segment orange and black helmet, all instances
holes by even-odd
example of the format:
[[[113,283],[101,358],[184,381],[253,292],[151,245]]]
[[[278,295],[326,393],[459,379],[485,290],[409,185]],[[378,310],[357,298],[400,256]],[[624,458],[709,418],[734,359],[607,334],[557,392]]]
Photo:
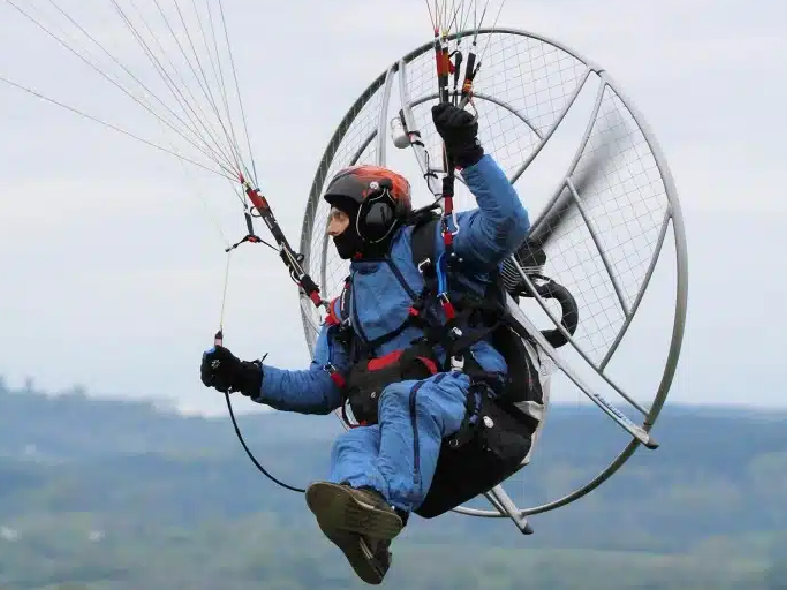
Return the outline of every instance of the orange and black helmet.
[[[371,165],[359,165],[343,169],[337,173],[329,183],[324,196],[328,203],[354,216],[354,230],[364,243],[380,243],[390,236],[400,221],[408,215],[411,209],[410,183],[401,175],[383,167]]]
[[[387,168],[373,165],[359,165],[341,169],[329,182],[324,195],[325,200],[330,204],[341,208],[341,200],[350,201],[359,207],[369,197],[375,197],[386,191],[395,204],[394,211],[396,217],[400,217],[410,212],[411,204],[410,184],[405,177]]]

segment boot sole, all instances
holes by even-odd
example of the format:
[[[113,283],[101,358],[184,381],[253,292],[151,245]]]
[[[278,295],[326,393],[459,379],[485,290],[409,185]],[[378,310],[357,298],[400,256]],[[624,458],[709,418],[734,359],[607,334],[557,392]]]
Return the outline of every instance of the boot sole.
[[[320,482],[310,485],[306,492],[306,498],[308,506],[317,519],[320,528],[327,532],[338,531],[348,531],[375,538],[390,540],[397,536],[402,530],[402,521],[398,515],[379,508],[356,497],[347,487],[336,484]]]
[[[387,569],[377,565],[377,561],[365,541],[356,533],[345,531],[335,531],[326,535],[343,553],[357,576],[364,582],[371,585],[380,585],[384,579]]]

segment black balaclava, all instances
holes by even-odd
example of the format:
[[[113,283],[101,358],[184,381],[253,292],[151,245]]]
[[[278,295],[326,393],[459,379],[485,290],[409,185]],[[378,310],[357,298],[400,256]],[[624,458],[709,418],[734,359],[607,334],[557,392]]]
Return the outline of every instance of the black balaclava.
[[[342,234],[333,237],[334,244],[339,254],[340,258],[345,259],[356,258],[360,256],[366,259],[373,259],[385,256],[390,246],[394,231],[382,241],[374,243],[365,242],[358,233],[357,222],[358,211],[360,207],[354,200],[334,197],[331,201],[331,205],[346,213],[349,218],[349,225]]]
[[[341,258],[346,260],[354,257],[357,253],[362,252],[364,243],[357,232],[356,223],[356,219],[359,207],[355,202],[348,199],[333,199],[332,205],[345,213],[349,216],[349,224],[345,230],[339,236],[333,236],[333,242]]]

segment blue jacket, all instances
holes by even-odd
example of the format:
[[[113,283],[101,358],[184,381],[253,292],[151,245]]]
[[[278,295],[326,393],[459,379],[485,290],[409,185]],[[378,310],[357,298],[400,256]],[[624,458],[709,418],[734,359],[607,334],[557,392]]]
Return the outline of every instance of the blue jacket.
[[[465,280],[481,288],[489,282],[490,271],[499,268],[505,258],[512,254],[525,238],[530,227],[529,217],[515,190],[497,163],[487,154],[475,165],[464,169],[461,174],[478,205],[477,209],[456,213],[460,231],[454,236],[454,251],[463,261]],[[372,340],[397,328],[405,321],[412,300],[411,293],[420,293],[424,280],[412,260],[410,241],[412,225],[397,230],[393,238],[389,258],[383,261],[352,261],[350,267],[351,294],[349,307],[351,322],[356,333],[366,340]],[[341,393],[324,367],[331,362],[339,372],[346,373],[349,368],[348,353],[341,344],[332,339],[333,326],[324,325],[319,335],[310,367],[304,370],[286,370],[263,364],[264,377],[259,395],[253,399],[277,409],[309,414],[327,414],[341,406]],[[506,372],[506,364],[501,355],[483,340],[472,347],[475,358],[486,371]],[[408,346],[411,341],[422,334],[418,327],[410,327],[378,349],[379,356]],[[436,256],[445,251],[438,223],[435,234]],[[403,282],[409,287],[410,293],[405,289]]]

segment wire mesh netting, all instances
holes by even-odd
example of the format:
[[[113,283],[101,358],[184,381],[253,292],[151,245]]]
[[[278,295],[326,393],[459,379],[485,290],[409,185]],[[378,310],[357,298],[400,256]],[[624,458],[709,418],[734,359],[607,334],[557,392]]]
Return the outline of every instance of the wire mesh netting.
[[[561,196],[573,202],[574,206],[549,229],[547,221],[540,229],[550,233],[546,243],[547,261],[544,272],[566,286],[577,300],[581,320],[574,338],[576,344],[595,364],[603,363],[634,309],[635,302],[648,279],[670,213],[669,198],[654,154],[646,138],[629,111],[612,87],[604,83],[597,116],[592,119],[590,134],[571,177],[572,184],[563,190]]]
[[[479,140],[517,186],[534,222],[538,218],[548,261],[542,271],[569,289],[577,301],[580,321],[572,342],[597,367],[608,361],[646,284],[670,214],[669,197],[648,140],[616,91],[578,56],[545,39],[514,31],[496,30],[458,36],[450,47],[465,52],[475,46],[484,48],[471,106],[478,114]],[[324,235],[328,208],[320,199],[321,190],[339,168],[354,163],[377,163],[377,141],[391,141],[377,134],[379,121],[395,117],[402,103],[397,92],[385,98],[381,75],[375,93],[351,121],[327,171],[321,169],[306,214],[314,219],[308,244],[309,271],[322,279],[324,296],[338,296],[348,272],[348,262],[340,260]],[[428,166],[437,168],[442,159],[442,144],[431,120],[431,108],[438,100],[434,50],[428,44],[405,60],[405,99],[428,155]],[[535,215],[533,192],[520,188],[530,173],[530,167],[550,142],[563,145],[562,168],[551,168],[552,181],[560,191],[556,210],[568,199],[573,202],[558,215]],[[309,341],[313,343],[319,329],[319,315],[304,304],[304,321]],[[472,195],[461,185],[456,191],[466,208],[474,206]],[[572,180],[570,187],[560,175],[567,171]],[[574,109],[581,112],[574,122],[568,120]],[[389,113],[379,113],[381,106],[387,106]],[[384,164],[392,165],[390,156]]]

